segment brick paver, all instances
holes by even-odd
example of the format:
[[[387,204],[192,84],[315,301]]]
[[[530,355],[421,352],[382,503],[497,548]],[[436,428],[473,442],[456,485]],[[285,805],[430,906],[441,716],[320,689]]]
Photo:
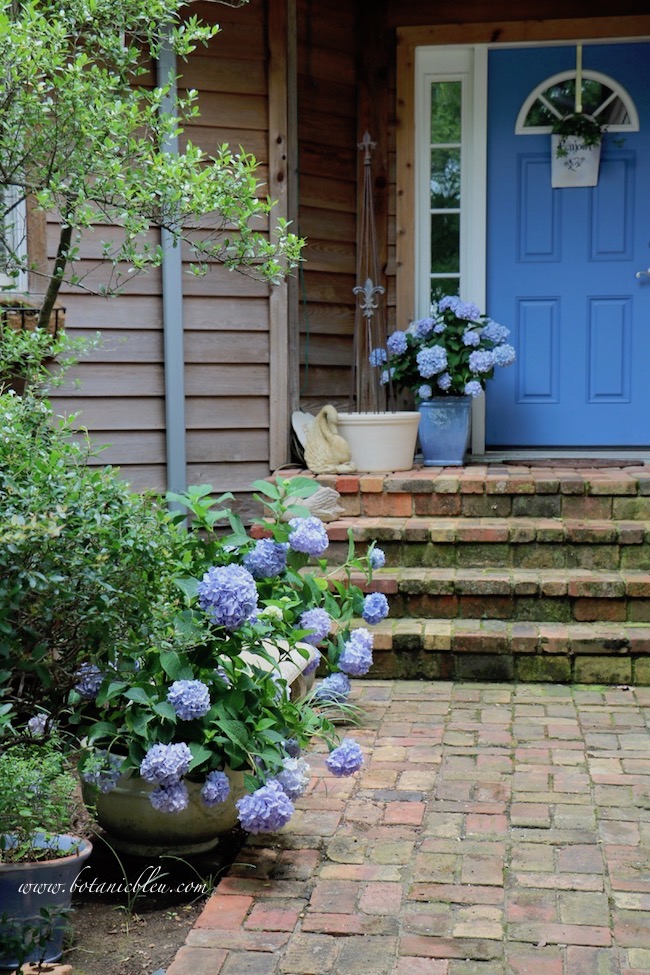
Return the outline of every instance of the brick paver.
[[[210,972],[222,975],[610,975],[640,975],[650,969],[650,688],[545,684],[484,684],[366,680],[356,682],[353,695],[366,711],[361,727],[341,730],[360,741],[367,759],[362,772],[351,780],[334,780],[326,771],[322,751],[309,756],[314,778],[290,825],[276,835],[252,837],[217,888],[166,975]]]

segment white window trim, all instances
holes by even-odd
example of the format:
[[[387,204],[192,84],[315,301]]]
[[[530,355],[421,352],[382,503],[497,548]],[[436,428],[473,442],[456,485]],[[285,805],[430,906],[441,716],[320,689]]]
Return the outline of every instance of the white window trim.
[[[614,132],[639,131],[639,118],[637,109],[631,97],[624,87],[614,79],[598,71],[584,70],[582,74],[583,79],[596,81],[606,86],[621,99],[626,109],[629,119],[629,123],[613,123],[607,125],[607,131]],[[515,124],[515,135],[531,135],[551,133],[551,125],[539,126],[525,126],[525,120],[533,104],[544,91],[556,84],[576,77],[575,69],[558,73],[544,80],[530,93],[522,105]]]
[[[484,312],[486,297],[486,263],[485,258],[487,166],[487,45],[449,47],[417,47],[415,54],[415,242],[415,317],[423,317],[429,314],[430,307],[431,267],[429,164],[430,154],[431,83],[438,81],[462,81],[460,264],[460,296],[462,300],[475,302]],[[484,396],[479,396],[473,401],[472,418],[472,453],[483,454],[485,447],[485,411]]]
[[[26,204],[22,199],[13,210],[11,218],[14,226],[11,234],[12,240],[12,249],[21,252],[21,256],[27,256],[26,211]],[[10,290],[0,291],[0,296],[9,294],[13,292],[20,293],[26,292],[28,287],[28,275],[26,270],[21,270],[17,278],[12,278],[0,272],[0,287],[6,288],[10,285]],[[9,187],[4,189],[4,194],[10,198],[16,195],[16,189]]]

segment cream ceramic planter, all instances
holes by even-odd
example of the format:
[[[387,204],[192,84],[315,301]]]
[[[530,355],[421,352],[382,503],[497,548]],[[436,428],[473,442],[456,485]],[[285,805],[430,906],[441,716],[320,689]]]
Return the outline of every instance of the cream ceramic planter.
[[[352,460],[359,472],[378,472],[408,470],[412,470],[420,416],[418,411],[398,411],[396,412],[364,413],[338,413],[338,431],[347,441],[351,450]]]
[[[202,783],[185,780],[189,795],[188,807],[180,812],[169,813],[158,811],[151,804],[149,797],[155,786],[129,773],[121,776],[115,789],[103,795],[92,785],[82,782],[82,793],[85,802],[92,810],[100,827],[107,833],[107,841],[117,849],[130,854],[144,856],[159,856],[165,853],[187,855],[205,852],[217,846],[220,836],[230,832],[239,820],[235,802],[245,794],[243,773],[226,769],[231,788],[229,797],[222,803],[209,808],[201,798]]]

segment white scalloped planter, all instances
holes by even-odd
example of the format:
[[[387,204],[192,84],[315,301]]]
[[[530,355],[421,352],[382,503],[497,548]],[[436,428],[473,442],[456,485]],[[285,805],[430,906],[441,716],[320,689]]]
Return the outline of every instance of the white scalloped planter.
[[[352,460],[359,472],[375,472],[412,470],[420,416],[418,411],[398,411],[375,413],[338,413],[338,431],[347,441],[351,450]]]
[[[551,134],[551,170],[552,188],[596,186],[598,182],[601,148],[601,144],[586,146],[580,136]],[[561,144],[562,150],[562,155],[558,156],[558,148]]]

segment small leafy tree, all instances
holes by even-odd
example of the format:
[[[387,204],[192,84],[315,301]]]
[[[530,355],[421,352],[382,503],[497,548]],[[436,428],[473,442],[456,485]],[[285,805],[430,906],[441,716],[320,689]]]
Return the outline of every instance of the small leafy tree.
[[[148,86],[150,62],[168,44],[181,61],[219,32],[219,26],[202,24],[195,15],[187,16],[182,0],[0,0],[0,192],[0,265],[0,270],[14,279],[30,265],[22,247],[16,245],[17,212],[26,201],[42,211],[57,211],[61,219],[57,253],[52,269],[31,268],[44,275],[44,297],[38,324],[44,328],[63,282],[93,290],[78,269],[81,234],[96,225],[120,227],[121,233],[102,243],[102,258],[109,270],[108,281],[96,289],[101,293],[116,293],[131,274],[160,265],[163,255],[161,245],[150,241],[150,230],[165,228],[174,247],[186,241],[194,258],[193,273],[202,274],[212,262],[250,271],[273,283],[298,262],[301,242],[288,231],[286,221],[279,220],[274,235],[264,234],[255,220],[269,216],[273,202],[260,197],[256,159],[242,150],[237,154],[224,144],[212,158],[189,141],[182,153],[165,151],[185,124],[199,115],[196,90],[176,90],[178,78],[170,77],[163,86]]]

